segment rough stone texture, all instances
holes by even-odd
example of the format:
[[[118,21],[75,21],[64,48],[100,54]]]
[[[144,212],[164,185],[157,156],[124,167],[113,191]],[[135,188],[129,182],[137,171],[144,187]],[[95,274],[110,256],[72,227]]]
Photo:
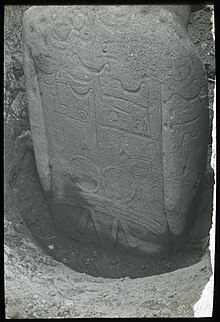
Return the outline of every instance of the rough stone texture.
[[[54,222],[58,229],[78,241],[86,240],[113,248],[121,245],[140,253],[156,253],[170,250],[171,244],[184,238],[192,219],[204,204],[201,194],[206,182],[204,175],[207,163],[208,127],[208,86],[206,73],[201,60],[187,34],[187,26],[190,15],[190,6],[84,6],[42,7],[33,7],[26,11],[23,19],[24,43],[24,60],[30,121],[37,168],[43,188],[49,195]]]
[[[52,259],[51,256],[74,268],[77,258],[83,259],[80,250],[77,257],[73,257],[72,253],[75,248],[72,243],[65,240],[54,242],[54,227],[49,215],[43,210],[46,206],[40,187],[34,162],[28,117],[23,71],[23,66],[21,20],[22,14],[29,6],[5,6],[5,24],[4,28],[5,36],[4,46],[5,76],[5,111],[4,138],[5,222],[5,296],[6,316],[10,319],[23,318],[118,317],[194,317],[193,306],[201,295],[203,289],[211,274],[210,258],[196,258],[197,264],[192,265],[192,261],[188,261],[189,256],[180,255],[183,262],[190,267],[180,269],[174,272],[176,260],[171,261],[168,269],[171,273],[148,277],[146,260],[145,270],[136,260],[133,269],[134,274],[145,277],[133,280],[129,278],[109,279],[93,278],[87,274],[91,274],[89,257],[85,258],[88,262],[83,271],[88,273],[84,274],[78,273]],[[203,60],[209,79],[209,98],[210,126],[212,118],[212,104],[215,69],[214,45],[211,33],[212,25],[210,19],[213,9],[208,9],[192,13],[189,24],[189,35]],[[150,275],[158,274],[157,264],[149,259],[148,263],[151,267]],[[97,260],[93,256],[93,263],[98,262],[100,270],[97,274],[104,272],[104,267],[100,256]],[[42,237],[37,240],[44,249],[49,249],[49,256],[45,255],[36,242],[37,236]],[[108,261],[109,269],[114,276],[117,265]],[[128,276],[125,265],[118,274]],[[199,217],[198,226],[202,223]],[[118,265],[123,261],[120,257]],[[161,264],[164,269],[165,262]],[[50,250],[49,246],[55,248]]]
[[[34,318],[76,318],[109,317],[113,318],[120,317],[193,317],[193,305],[199,298],[202,291],[202,287],[208,280],[211,273],[209,259],[207,255],[198,263],[187,268],[178,270],[174,272],[146,278],[129,279],[128,277],[119,279],[106,279],[98,277],[96,278],[82,273],[78,273],[65,266],[61,263],[54,261],[50,256],[46,256],[30,239],[26,238],[19,243],[19,247],[22,252],[19,256],[14,248],[5,247],[5,252],[8,264],[5,274],[7,281],[6,311],[7,317],[12,319],[21,318],[33,319]]]

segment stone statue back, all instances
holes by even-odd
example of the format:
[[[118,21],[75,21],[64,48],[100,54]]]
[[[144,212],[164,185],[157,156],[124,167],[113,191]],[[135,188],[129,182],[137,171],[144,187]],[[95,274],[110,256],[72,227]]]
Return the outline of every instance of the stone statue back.
[[[24,60],[31,129],[38,173],[43,187],[50,197],[51,209],[56,227],[76,240],[86,240],[110,247],[122,246],[143,253],[155,253],[162,252],[169,247],[171,236],[181,236],[189,218],[193,213],[192,206],[195,199],[199,199],[206,167],[208,134],[207,83],[206,74],[201,61],[187,34],[186,22],[173,11],[162,6],[44,6],[31,8],[25,13],[23,21],[24,39]]]

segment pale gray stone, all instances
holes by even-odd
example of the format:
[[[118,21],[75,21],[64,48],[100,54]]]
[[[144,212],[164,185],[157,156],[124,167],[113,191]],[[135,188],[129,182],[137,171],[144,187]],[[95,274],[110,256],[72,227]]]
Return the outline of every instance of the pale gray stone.
[[[43,187],[50,197],[52,213],[58,229],[75,239],[94,242],[111,247],[122,245],[137,252],[150,253],[162,252],[170,247],[170,236],[181,236],[189,218],[194,215],[192,204],[200,197],[207,160],[208,126],[208,94],[206,73],[201,60],[187,34],[187,26],[191,10],[190,6],[149,6],[46,6],[32,7],[25,12],[23,21],[25,74],[29,108],[30,122],[38,172]]]

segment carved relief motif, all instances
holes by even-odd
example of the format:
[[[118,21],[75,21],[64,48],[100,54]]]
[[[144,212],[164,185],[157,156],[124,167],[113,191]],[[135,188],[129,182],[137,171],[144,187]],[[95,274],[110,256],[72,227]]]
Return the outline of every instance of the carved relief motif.
[[[78,31],[82,29],[85,24],[86,18],[85,14],[80,10],[78,10],[74,9],[70,17],[70,22],[73,26],[74,29]]]
[[[82,60],[78,54],[71,54],[60,60],[61,65],[45,79],[45,83],[49,86],[53,87],[53,101],[54,113],[61,117],[70,118],[73,122],[79,121],[90,126],[94,126],[95,132],[99,126],[107,126],[109,130],[118,129],[126,139],[126,134],[132,134],[138,137],[149,137],[151,132],[150,130],[149,109],[149,99],[154,99],[154,96],[150,96],[149,85],[141,80],[136,90],[130,91],[125,89],[122,83],[119,79],[113,79],[110,72],[111,70],[110,63],[105,62],[100,72],[89,66]],[[74,156],[69,162],[69,172],[74,183],[87,197],[93,195],[96,200],[101,186],[104,188],[105,198],[117,201],[117,211],[113,211],[115,216],[112,231],[112,242],[116,242],[118,234],[123,234],[129,247],[136,247],[136,242],[130,233],[126,222],[129,216],[127,210],[123,216],[121,206],[130,201],[136,196],[137,187],[136,178],[148,178],[152,173],[152,166],[150,161],[145,159],[132,158],[132,154],[127,150],[126,145],[122,145],[118,155],[127,154],[126,159],[126,168],[120,168],[117,164],[109,167],[101,167],[94,162],[81,155]],[[97,223],[92,225],[100,228],[101,222],[95,221],[95,213],[89,210],[81,215],[78,230],[86,233],[86,228],[89,220]],[[139,225],[143,225],[144,220],[140,220],[138,211],[134,222]],[[68,60],[72,62],[72,66],[68,72],[67,68],[70,64]],[[127,207],[134,211],[134,208],[129,204]],[[61,137],[61,123],[58,129]],[[113,145],[118,144],[119,142],[113,142]],[[144,211],[144,208],[138,207]]]
[[[128,166],[129,172],[136,176],[145,177],[150,177],[153,175],[152,168],[152,164],[150,161],[138,159],[129,159],[127,163],[128,163]]]
[[[138,61],[133,58],[134,44],[139,43],[138,39],[129,39],[127,29],[132,25],[134,32],[140,28],[139,21],[132,22],[135,10],[127,6],[124,11],[120,10],[115,5],[110,16],[103,10],[103,15],[96,16],[95,10],[91,15],[80,9],[66,10],[62,17],[54,13],[46,32],[41,34],[42,46],[41,50],[33,50],[33,58],[37,73],[46,119],[50,121],[48,129],[54,150],[54,156],[65,159],[68,165],[65,175],[70,174],[72,186],[88,201],[96,207],[82,210],[77,228],[82,234],[86,234],[89,220],[97,235],[100,236],[104,221],[97,219],[106,216],[112,219],[112,225],[109,225],[109,234],[113,244],[124,236],[129,247],[137,247],[137,242],[130,232],[129,225],[136,225],[141,229],[149,229],[160,237],[162,233],[158,224],[151,216],[157,216],[157,207],[161,206],[160,213],[161,222],[165,216],[163,195],[157,194],[157,183],[163,187],[162,147],[165,137],[169,143],[171,136],[177,149],[177,160],[181,153],[186,154],[187,144],[194,147],[202,132],[198,127],[205,114],[206,98],[204,76],[196,58],[185,57],[171,60],[166,69],[160,70],[160,66],[145,60]],[[158,40],[152,31],[144,29],[142,36],[151,40],[149,48],[145,45],[145,54],[149,53],[149,60],[153,56],[151,47],[158,51]],[[179,161],[179,167],[183,173],[184,178],[192,174],[194,165],[189,156]],[[168,112],[168,121],[162,122],[162,113]],[[161,92],[161,84],[166,87],[165,94]],[[72,145],[72,151],[67,154],[68,145]],[[136,72],[136,66],[141,67],[141,73]],[[179,191],[173,191],[175,195],[179,196]],[[74,205],[77,201],[68,201]],[[156,209],[154,214],[151,206]],[[142,20],[142,25],[147,27]],[[200,104],[200,109],[195,109]],[[195,125],[195,130],[190,130]],[[131,42],[133,47],[129,48]]]
[[[87,159],[84,157],[80,156],[76,156],[72,158],[72,159],[69,163],[69,170],[70,174],[77,186],[85,192],[93,193],[97,192],[100,186],[100,178],[101,176],[99,170],[96,165],[91,162],[92,161]]]
[[[100,76],[99,79],[101,91],[101,100],[103,108],[102,116],[101,125],[113,127],[118,128],[123,131],[133,133],[137,135],[146,136],[150,135],[149,115],[148,113],[146,84],[141,82],[139,89],[133,93],[133,92],[124,90],[122,83],[118,80],[114,80],[111,76],[105,76],[107,77]]]
[[[128,227],[127,223],[123,220],[119,220],[115,218],[114,218],[112,223],[111,236],[111,240],[113,244],[114,245],[115,245],[119,233],[121,227],[121,229],[125,236],[128,246],[132,248],[136,248],[138,246],[137,242],[133,236],[131,234]]]
[[[90,107],[91,98],[92,94],[93,96],[93,90],[91,89],[86,93],[87,94],[77,93],[68,82],[64,83],[58,82],[56,83],[57,87],[57,95],[54,99],[54,109],[55,113],[64,115],[69,118],[77,120],[83,122],[89,122],[90,118],[90,112],[91,106]]]
[[[111,17],[106,11],[105,13],[104,9],[102,15],[100,15],[100,19],[103,24],[109,27],[114,27],[119,26],[117,25],[124,26],[129,25],[129,23],[133,13],[132,10],[133,9],[128,7],[130,6],[123,6],[123,9],[116,8],[119,6],[114,6],[112,9]]]
[[[89,222],[91,223],[93,232],[94,232],[98,241],[101,241],[103,237],[103,231],[101,228],[96,212],[92,210],[90,212],[89,210],[85,208],[81,208],[81,211],[79,220],[76,229],[80,234],[85,237],[88,227]],[[125,238],[127,245],[132,248],[136,248],[138,246],[137,242],[130,232],[127,224],[124,220],[115,218],[114,217],[111,224],[110,233],[110,240],[113,247],[115,247],[117,243],[119,236],[123,235]]]
[[[111,166],[113,167],[108,167],[104,169],[103,174],[103,185],[108,195],[116,199],[128,200],[132,198],[134,194],[134,184],[132,176],[130,175],[128,171],[118,167],[115,167]]]

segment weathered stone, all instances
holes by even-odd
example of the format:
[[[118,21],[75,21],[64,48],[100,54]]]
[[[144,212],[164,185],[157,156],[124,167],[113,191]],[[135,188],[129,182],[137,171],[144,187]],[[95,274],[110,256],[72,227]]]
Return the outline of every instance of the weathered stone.
[[[159,252],[169,247],[172,234],[180,237],[189,218],[194,215],[192,204],[199,197],[206,168],[208,133],[207,84],[206,74],[200,58],[187,35],[187,26],[190,15],[190,6],[67,6],[33,7],[25,12],[23,21],[24,43],[24,61],[30,120],[37,167],[42,186],[50,197],[51,208],[57,227],[73,238],[82,241],[97,242],[101,245],[123,245],[138,252],[150,253]]]

